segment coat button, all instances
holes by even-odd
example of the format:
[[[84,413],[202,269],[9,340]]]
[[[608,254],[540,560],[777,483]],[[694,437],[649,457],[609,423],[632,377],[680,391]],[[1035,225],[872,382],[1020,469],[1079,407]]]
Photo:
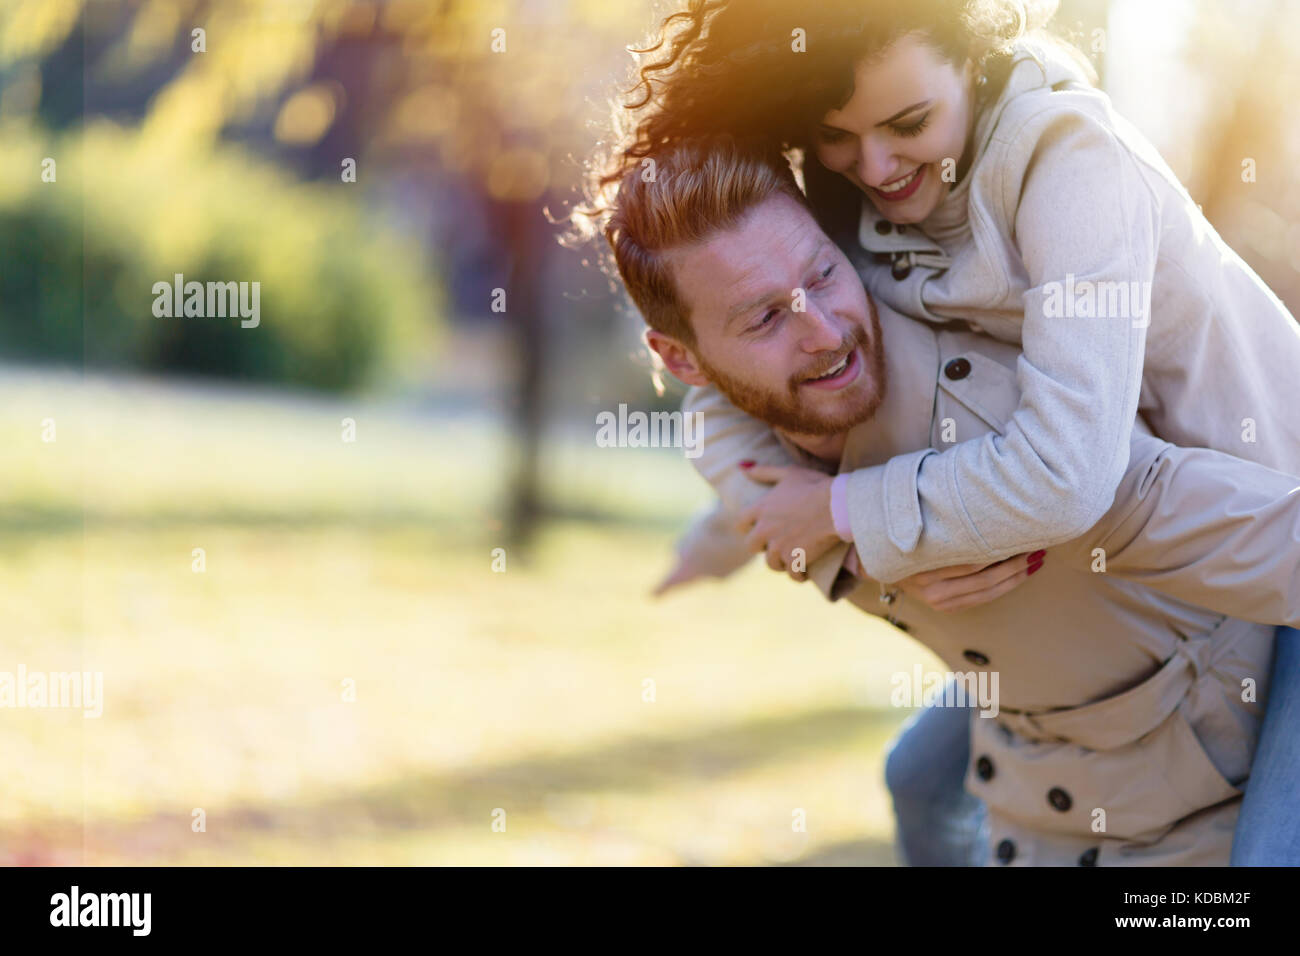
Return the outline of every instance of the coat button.
[[[979,651],[968,649],[963,652],[963,657],[969,662],[978,666],[983,666],[989,664],[989,658]]]
[[[1048,794],[1048,801],[1053,808],[1061,812],[1066,812],[1072,807],[1072,799],[1066,791],[1059,787],[1053,787]]]
[[[1079,866],[1088,867],[1096,866],[1098,854],[1098,849],[1093,847],[1084,852],[1079,858],[1078,863]]]
[[[892,229],[892,224],[886,220],[880,220],[875,223],[875,229],[878,234],[882,235],[886,235],[890,233]]]
[[[996,849],[996,855],[999,861],[1003,864],[1008,864],[1013,860],[1016,854],[1016,847],[1013,841],[1009,839],[1004,839],[998,845]]]
[[[891,271],[892,277],[897,281],[901,281],[907,277],[912,270],[912,266],[904,261],[899,261],[894,264]]]
[[[992,762],[988,756],[980,756],[976,763],[976,770],[977,774],[981,780],[986,781],[990,780],[994,774],[994,767]]]
[[[945,365],[944,370],[945,376],[951,380],[960,380],[965,378],[970,374],[971,368],[970,362],[965,358],[954,358]]]

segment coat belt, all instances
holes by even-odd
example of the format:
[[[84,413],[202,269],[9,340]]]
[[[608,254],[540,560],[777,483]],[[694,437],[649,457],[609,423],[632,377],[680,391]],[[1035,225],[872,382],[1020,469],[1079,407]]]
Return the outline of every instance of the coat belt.
[[[1119,694],[1077,707],[1036,712],[1017,711],[1002,708],[996,720],[1007,729],[1031,741],[1065,741],[1093,750],[1110,750],[1130,744],[1154,730],[1173,713],[1199,678],[1213,668],[1241,637],[1251,632],[1252,625],[1240,621],[1224,619],[1208,636],[1181,641],[1174,654],[1151,676],[1139,684]]]

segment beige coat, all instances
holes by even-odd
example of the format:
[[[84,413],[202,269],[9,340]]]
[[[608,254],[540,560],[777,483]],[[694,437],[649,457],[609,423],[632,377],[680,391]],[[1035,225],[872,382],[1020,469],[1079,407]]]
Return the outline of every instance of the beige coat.
[[[1015,370],[1023,401],[999,436],[958,434],[900,462],[863,469],[849,480],[849,515],[864,568],[882,580],[895,581],[923,570],[1000,558],[1070,540],[1094,525],[1109,507],[1128,464],[1131,426],[1139,409],[1157,435],[1177,445],[1211,448],[1300,475],[1300,327],[1254,272],[1223,242],[1143,135],[1114,113],[1105,94],[1086,85],[1074,64],[1055,51],[1024,45],[1002,94],[977,120],[972,168],[925,222],[899,229],[864,203],[855,260],[873,297],[906,315],[940,324],[954,318],[1024,350]]]
[[[990,861],[1018,864],[1227,864],[1241,783],[1249,773],[1269,671],[1274,623],[1300,624],[1300,480],[1210,450],[1178,448],[1154,438],[1138,424],[1115,505],[1086,533],[1052,548],[1040,573],[989,605],[950,614],[939,613],[871,579],[860,583],[841,570],[846,544],[812,565],[809,576],[832,601],[844,594],[862,610],[890,617],[938,654],[954,672],[998,672],[1000,714],[974,718],[968,788],[990,807]],[[939,330],[878,305],[889,381],[885,402],[873,419],[851,430],[839,470],[880,464],[933,444],[952,425],[963,435],[990,435],[1006,428],[1020,398],[1015,371],[1020,350],[963,329]],[[712,389],[692,389],[684,408],[704,412],[704,455],[694,462],[727,506],[688,534],[683,547],[700,551],[723,574],[751,558],[730,520],[765,492],[736,467],[746,457],[766,464],[817,463],[731,406]],[[969,373],[954,380],[941,370],[957,358],[969,363]],[[1243,701],[1243,680],[1255,689]]]

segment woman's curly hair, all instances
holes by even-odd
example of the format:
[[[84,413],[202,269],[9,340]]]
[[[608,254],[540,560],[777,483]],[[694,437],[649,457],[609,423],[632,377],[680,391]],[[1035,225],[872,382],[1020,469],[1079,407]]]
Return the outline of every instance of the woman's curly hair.
[[[1012,46],[1028,32],[1044,26],[1056,9],[1055,0],[691,0],[686,7],[663,18],[650,44],[631,51],[640,58],[632,83],[612,110],[610,133],[588,164],[584,203],[575,207],[569,219],[577,236],[600,235],[622,178],[661,148],[687,137],[723,132],[745,140],[762,140],[785,149],[803,150],[824,113],[843,105],[853,93],[853,68],[858,61],[883,53],[897,38],[919,31],[950,61],[960,64],[971,58],[997,87],[999,65],[1008,61]]]

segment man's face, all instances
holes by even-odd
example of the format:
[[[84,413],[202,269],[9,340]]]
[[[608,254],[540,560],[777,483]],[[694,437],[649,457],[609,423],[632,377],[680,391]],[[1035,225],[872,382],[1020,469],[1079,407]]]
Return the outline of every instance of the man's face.
[[[753,208],[736,228],[715,233],[705,241],[671,251],[670,258],[679,293],[688,306],[697,341],[694,347],[677,346],[687,356],[685,374],[656,342],[655,346],[677,377],[692,381],[691,371],[716,385],[738,408],[788,433],[823,436],[842,432],[872,416],[884,396],[884,366],[879,325],[859,277],[843,254],[826,236],[803,205],[780,193]]]

